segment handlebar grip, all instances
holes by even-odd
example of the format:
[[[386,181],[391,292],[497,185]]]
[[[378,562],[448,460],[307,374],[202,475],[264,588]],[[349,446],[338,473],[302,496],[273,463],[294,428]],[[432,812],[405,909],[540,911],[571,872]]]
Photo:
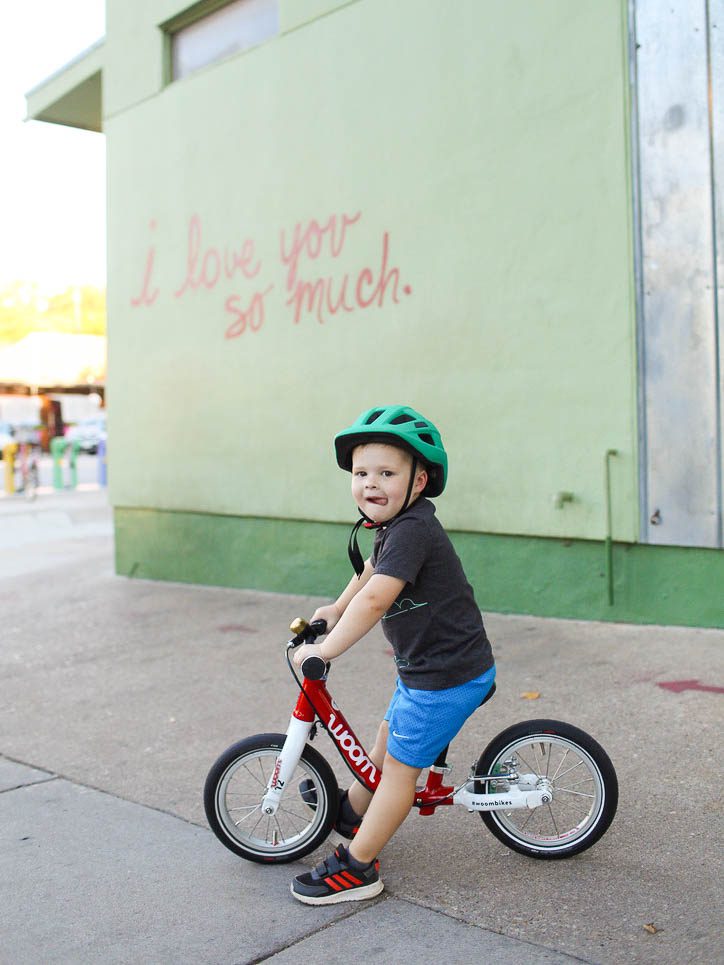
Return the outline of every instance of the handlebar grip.
[[[296,618],[290,626],[290,630],[296,635],[291,642],[290,640],[291,645],[296,646],[306,642],[314,642],[318,636],[326,635],[327,629],[327,622],[322,619],[314,621],[309,625],[303,618]]]
[[[328,667],[327,662],[322,658],[315,655],[311,655],[303,660],[301,664],[301,672],[306,679],[313,680],[320,680],[326,675]]]

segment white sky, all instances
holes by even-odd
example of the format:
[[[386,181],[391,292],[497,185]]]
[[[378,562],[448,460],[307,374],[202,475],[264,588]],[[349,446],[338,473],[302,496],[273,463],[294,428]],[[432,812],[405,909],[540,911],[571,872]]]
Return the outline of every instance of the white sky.
[[[18,3],[3,2],[0,38],[0,265],[0,287],[14,280],[34,281],[54,290],[73,284],[105,284],[105,143],[103,134],[75,130],[57,125],[24,120],[26,113],[25,94],[100,38],[105,32],[105,0],[24,0]]]

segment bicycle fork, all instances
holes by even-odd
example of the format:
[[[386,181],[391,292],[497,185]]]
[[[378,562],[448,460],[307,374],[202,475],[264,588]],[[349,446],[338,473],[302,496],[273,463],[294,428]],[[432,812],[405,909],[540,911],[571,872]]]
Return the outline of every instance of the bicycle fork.
[[[276,760],[274,770],[266,792],[262,800],[261,809],[264,814],[270,816],[275,814],[278,810],[281,798],[287,784],[299,762],[313,725],[313,721],[301,720],[293,715],[290,720],[283,746]]]
[[[275,763],[275,768],[262,802],[262,811],[267,815],[274,815],[278,810],[281,797],[301,757],[317,716],[355,777],[365,787],[373,793],[379,783],[381,773],[366,753],[340,709],[334,702],[326,688],[325,679],[315,680],[304,679],[304,689],[300,693],[287,730],[284,743]]]

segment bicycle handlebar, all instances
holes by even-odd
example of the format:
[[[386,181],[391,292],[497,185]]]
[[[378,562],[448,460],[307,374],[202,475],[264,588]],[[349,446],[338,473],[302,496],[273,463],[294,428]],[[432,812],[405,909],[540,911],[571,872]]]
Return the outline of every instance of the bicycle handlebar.
[[[317,637],[324,635],[327,631],[327,624],[325,620],[316,620],[309,624],[300,617],[292,622],[290,629],[295,635],[293,639],[289,641],[288,646],[294,648],[306,643],[314,643]],[[329,665],[322,657],[312,655],[303,659],[300,670],[305,678],[311,680],[318,680],[325,676]]]
[[[327,622],[324,620],[318,620],[308,623],[302,618],[296,618],[290,626],[290,630],[296,635],[289,642],[289,647],[296,647],[305,643],[314,643],[317,637],[326,634],[327,630]]]
[[[303,676],[309,680],[320,680],[328,673],[329,663],[319,656],[312,655],[305,658],[301,664],[301,671]]]

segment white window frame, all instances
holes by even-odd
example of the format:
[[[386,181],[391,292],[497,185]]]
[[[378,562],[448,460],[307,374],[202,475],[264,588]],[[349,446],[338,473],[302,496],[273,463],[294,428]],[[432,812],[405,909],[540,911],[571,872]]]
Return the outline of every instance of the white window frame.
[[[206,67],[260,45],[279,34],[279,0],[202,0],[160,26],[165,38],[165,82],[169,83],[185,78]]]

